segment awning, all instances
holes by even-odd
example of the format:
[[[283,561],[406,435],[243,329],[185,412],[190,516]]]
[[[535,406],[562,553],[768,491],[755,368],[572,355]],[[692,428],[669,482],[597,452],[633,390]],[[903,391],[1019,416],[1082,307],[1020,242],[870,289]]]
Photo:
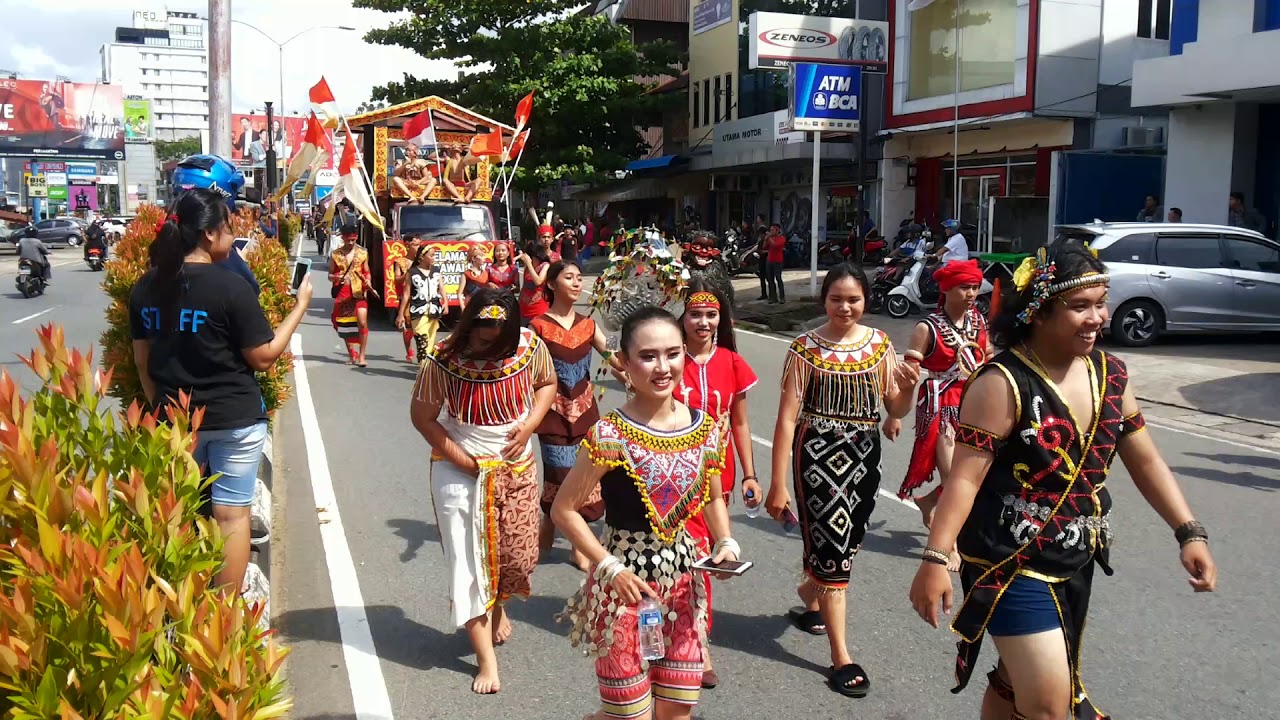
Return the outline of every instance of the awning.
[[[666,155],[658,157],[642,159],[630,162],[625,166],[625,170],[631,172],[664,168],[668,168],[683,158],[679,155]]]
[[[644,199],[663,198],[667,197],[667,187],[660,179],[654,178],[627,179],[626,180],[577,192],[572,195],[572,199],[578,201],[615,202]]]

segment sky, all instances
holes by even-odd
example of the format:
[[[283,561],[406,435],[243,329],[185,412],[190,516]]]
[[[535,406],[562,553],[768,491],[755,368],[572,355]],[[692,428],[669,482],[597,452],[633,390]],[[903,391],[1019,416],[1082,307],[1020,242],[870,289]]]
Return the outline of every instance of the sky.
[[[426,61],[408,50],[367,44],[361,39],[366,30],[387,25],[395,16],[375,11],[352,9],[350,0],[231,0],[232,18],[256,26],[279,43],[308,28],[343,25],[356,28],[356,32],[321,29],[298,37],[284,47],[284,105],[289,114],[309,109],[307,90],[324,75],[343,110],[349,113],[370,97],[371,88],[408,75],[427,78],[455,77],[457,71],[449,61]],[[0,71],[16,71],[22,79],[51,79],[61,74],[77,82],[92,82],[101,78],[101,46],[114,40],[115,28],[131,26],[133,10],[173,10],[207,15],[207,2],[133,0],[0,0]],[[261,109],[264,101],[280,102],[277,46],[246,26],[232,22],[232,89],[233,113]]]

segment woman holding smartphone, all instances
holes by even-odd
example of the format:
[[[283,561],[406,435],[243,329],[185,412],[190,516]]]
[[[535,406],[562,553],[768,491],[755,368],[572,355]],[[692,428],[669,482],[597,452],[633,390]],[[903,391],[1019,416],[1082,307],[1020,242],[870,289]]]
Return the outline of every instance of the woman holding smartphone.
[[[292,335],[303,318],[313,292],[309,278],[302,278],[295,306],[278,328],[272,330],[255,296],[244,281],[218,263],[234,251],[228,204],[222,196],[206,188],[184,192],[172,204],[173,212],[165,218],[150,251],[155,264],[134,286],[129,305],[133,353],[147,401],[161,410],[182,393],[190,395],[192,408],[205,412],[193,456],[209,475],[217,476],[212,486],[213,515],[224,537],[224,563],[215,580],[228,594],[240,591],[250,555],[250,510],[262,451],[267,435],[267,416],[255,374],[272,366],[287,348]]]
[[[569,602],[565,615],[574,623],[570,636],[573,646],[586,645],[596,664],[602,708],[593,718],[648,717],[656,698],[658,719],[688,720],[699,697],[703,676],[702,642],[707,610],[705,587],[692,566],[704,555],[685,525],[702,511],[715,541],[711,554],[715,563],[738,560],[741,550],[731,536],[728,513],[718,486],[726,447],[725,422],[677,401],[676,394],[685,365],[685,349],[679,321],[662,309],[647,306],[632,313],[622,324],[619,359],[628,381],[629,400],[592,427],[552,507],[552,519],[592,567],[582,589]],[[639,647],[638,605],[647,596],[662,606],[664,656],[644,664]],[[579,511],[599,483],[604,502],[606,526],[601,544]]]

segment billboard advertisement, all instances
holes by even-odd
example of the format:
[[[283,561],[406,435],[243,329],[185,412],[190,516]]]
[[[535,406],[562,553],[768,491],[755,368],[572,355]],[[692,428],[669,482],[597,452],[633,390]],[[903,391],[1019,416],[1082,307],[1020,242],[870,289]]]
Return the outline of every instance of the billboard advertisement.
[[[749,16],[749,68],[785,70],[792,62],[811,62],[864,67],[867,72],[886,73],[888,68],[888,44],[890,39],[888,23],[847,18],[823,17],[763,12],[756,12]]]
[[[859,124],[859,102],[861,87],[861,68],[845,65],[828,65],[813,63],[793,63],[791,73],[791,127],[797,131],[837,131],[842,132],[857,131]]]
[[[82,212],[86,211],[97,212],[99,208],[98,201],[98,193],[96,185],[91,182],[73,180],[71,185],[67,189],[69,196],[69,208],[71,212]]]
[[[132,143],[149,142],[153,137],[152,110],[150,100],[135,98],[131,98],[123,100],[123,107],[125,126],[125,141]]]
[[[122,90],[119,86],[33,80],[0,79],[0,156],[84,157],[123,160],[125,134]]]
[[[693,10],[693,34],[697,35],[733,21],[733,0],[702,0],[700,4],[696,5]]]
[[[241,167],[265,168],[267,148],[274,144],[279,167],[285,167],[301,144],[305,133],[307,118],[295,116],[274,117],[272,130],[268,132],[265,114],[232,114],[232,162]],[[337,162],[332,156],[325,167],[330,169],[335,168]],[[332,131],[326,131],[332,144]]]

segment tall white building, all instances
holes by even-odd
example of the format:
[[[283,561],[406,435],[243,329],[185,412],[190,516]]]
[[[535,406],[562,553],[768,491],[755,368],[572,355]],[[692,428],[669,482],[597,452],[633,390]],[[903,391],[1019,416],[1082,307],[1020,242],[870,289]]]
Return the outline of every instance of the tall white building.
[[[208,128],[208,23],[196,13],[159,10],[155,11],[133,11],[133,27],[117,27],[115,41],[101,46],[103,77],[107,83],[121,85],[126,96],[137,96],[152,100],[152,120],[156,139],[171,140],[200,135],[201,130]]]

